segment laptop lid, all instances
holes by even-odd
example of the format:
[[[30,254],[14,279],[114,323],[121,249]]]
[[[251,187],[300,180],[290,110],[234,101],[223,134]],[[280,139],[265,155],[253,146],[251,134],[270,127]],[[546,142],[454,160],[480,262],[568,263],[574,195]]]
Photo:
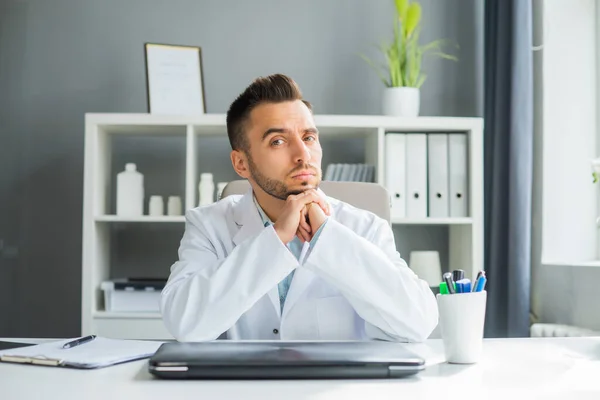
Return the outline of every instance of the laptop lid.
[[[175,342],[163,344],[149,361],[149,371],[155,375],[164,378],[208,378],[212,379],[297,378],[393,378],[415,374],[425,368],[425,361],[407,349],[405,344],[379,341],[289,341],[213,341],[196,343],[181,343]]]

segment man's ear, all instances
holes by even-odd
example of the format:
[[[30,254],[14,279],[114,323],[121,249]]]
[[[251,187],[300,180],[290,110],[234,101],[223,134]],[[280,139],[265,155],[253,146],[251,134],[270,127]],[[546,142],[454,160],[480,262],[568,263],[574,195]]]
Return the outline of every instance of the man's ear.
[[[246,154],[242,151],[237,150],[233,150],[230,155],[231,160],[233,168],[238,175],[243,178],[247,179],[250,175]]]

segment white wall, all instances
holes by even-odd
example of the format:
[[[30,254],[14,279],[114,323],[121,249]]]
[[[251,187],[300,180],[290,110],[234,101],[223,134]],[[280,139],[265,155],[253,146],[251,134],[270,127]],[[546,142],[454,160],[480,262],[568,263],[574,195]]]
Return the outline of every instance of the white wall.
[[[315,0],[293,1],[267,0],[169,0],[0,0],[0,239],[4,239],[6,252],[0,255],[0,336],[35,337],[68,337],[80,334],[81,228],[83,181],[83,115],[87,112],[147,112],[143,42],[201,45],[207,112],[224,113],[235,96],[256,76],[277,72],[293,75],[319,114],[380,114],[383,84],[357,53],[378,57],[375,44],[390,37],[394,3],[389,0]],[[423,66],[429,77],[421,89],[421,115],[482,116],[483,0],[423,0],[423,43],[438,38],[455,39],[460,46],[458,63],[427,56]],[[134,274],[134,270],[147,276],[165,275],[173,261],[181,235],[174,226],[136,232],[138,227],[116,228],[113,265],[127,265],[113,274]],[[152,141],[115,143],[115,161],[134,156],[147,166],[148,193],[173,193],[183,187],[176,179],[168,179],[168,171],[179,171],[181,141],[157,139]],[[226,137],[204,139],[199,149],[198,170],[215,170],[215,180],[233,176]],[[327,162],[352,162],[363,150],[358,140],[333,141],[323,144]],[[440,248],[431,239],[447,242],[447,228],[434,227],[422,241],[434,248]],[[126,258],[126,250],[132,246],[153,250],[140,258]],[[420,231],[411,227],[396,234],[399,240],[408,237],[413,244]]]

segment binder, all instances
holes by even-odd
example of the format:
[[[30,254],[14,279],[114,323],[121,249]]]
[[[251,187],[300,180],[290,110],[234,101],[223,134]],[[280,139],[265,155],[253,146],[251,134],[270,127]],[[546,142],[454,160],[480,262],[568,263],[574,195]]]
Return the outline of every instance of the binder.
[[[389,133],[385,135],[385,186],[389,192],[391,199],[391,208],[390,212],[391,218],[406,218],[406,134],[396,133]]]
[[[346,163],[342,163],[344,164],[341,164],[341,173],[338,180],[341,181],[347,181],[349,180],[350,172],[350,164]]]
[[[369,165],[368,167],[367,182],[375,182],[375,166],[373,165]]]
[[[364,164],[361,164],[360,169],[359,181],[364,182],[368,181],[367,180],[368,170],[368,165]]]
[[[335,164],[335,167],[332,179],[330,180],[335,181],[340,181],[341,179],[343,168],[343,164],[337,163],[339,164]]]
[[[448,134],[436,134],[428,134],[428,173],[429,211],[428,213],[429,217],[434,217],[441,218],[449,216],[449,209],[448,186],[449,177],[448,168]]]
[[[406,135],[406,218],[427,218],[427,136],[423,133],[412,133]]]
[[[323,180],[327,181],[331,181],[334,175],[334,171],[336,167],[336,165],[334,164],[329,164],[326,170],[325,176],[324,176]]]
[[[450,211],[449,213],[451,217],[468,217],[468,180],[467,173],[468,169],[467,142],[467,134],[456,134],[449,134],[448,144],[449,150],[448,156],[449,174],[449,193]]]
[[[32,346],[0,351],[0,361],[5,362],[49,366],[83,369],[93,369],[151,357],[162,343],[157,341],[125,340],[110,339],[96,336],[95,340],[67,349],[61,347],[74,339],[54,341]]]

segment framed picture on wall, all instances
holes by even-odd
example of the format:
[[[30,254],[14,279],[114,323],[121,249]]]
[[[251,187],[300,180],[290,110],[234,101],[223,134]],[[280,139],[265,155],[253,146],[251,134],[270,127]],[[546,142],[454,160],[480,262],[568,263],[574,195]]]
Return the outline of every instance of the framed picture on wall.
[[[144,43],[147,89],[148,112],[152,114],[175,115],[189,115],[204,114],[206,110],[202,66],[201,48],[194,46],[174,45],[153,43]]]

